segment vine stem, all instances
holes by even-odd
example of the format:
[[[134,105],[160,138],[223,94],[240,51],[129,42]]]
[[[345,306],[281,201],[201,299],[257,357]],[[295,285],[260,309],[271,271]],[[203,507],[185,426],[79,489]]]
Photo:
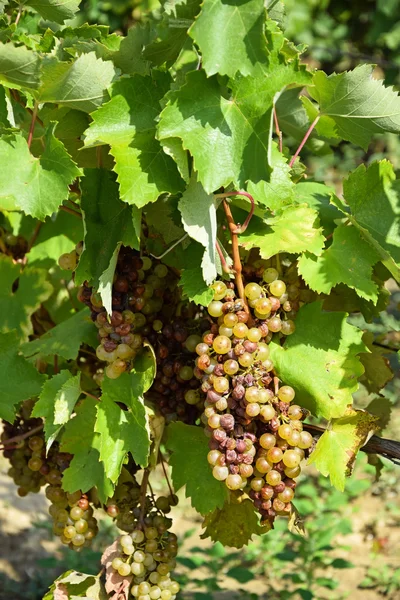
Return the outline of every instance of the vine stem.
[[[231,236],[233,260],[233,265],[235,277],[235,281],[239,296],[243,300],[247,313],[248,311],[248,306],[244,291],[244,286],[242,276],[242,266],[240,257],[238,237],[237,230],[237,226],[234,221],[230,207],[225,197],[223,200],[223,206]]]
[[[231,268],[228,265],[225,258],[220,245],[218,241],[216,239],[215,246],[216,244],[216,249],[218,253],[221,263],[223,269],[227,274],[231,274],[232,272]]]
[[[15,26],[17,26],[22,15],[23,10],[23,6],[21,5],[19,8],[17,16],[15,22]]]
[[[173,490],[166,470],[164,457],[163,456],[161,452],[159,452],[161,463],[165,478],[166,479],[170,494],[172,496],[174,495],[174,491]]]
[[[294,163],[296,159],[300,153],[303,147],[307,141],[313,130],[317,124],[320,118],[320,115],[318,115],[311,124],[306,133],[298,148],[292,158],[289,164],[289,167],[292,168]]]
[[[38,221],[36,225],[35,229],[31,238],[29,241],[28,246],[28,251],[31,250],[31,249],[36,241],[43,223],[40,221]]]
[[[279,141],[279,150],[282,154],[283,150],[283,139],[282,132],[280,129],[279,123],[276,110],[276,108],[274,105],[273,111],[273,115],[276,133],[278,137]]]
[[[143,527],[145,514],[146,504],[146,498],[147,488],[149,480],[150,471],[148,469],[144,469],[143,478],[141,483],[140,494],[140,508],[139,525]]]
[[[62,205],[58,208],[61,210],[63,210],[63,211],[73,215],[80,219],[82,219],[82,215],[78,212],[64,205]]]
[[[215,197],[224,199],[230,197],[240,195],[247,197],[250,200],[251,206],[249,213],[245,221],[242,225],[235,225],[235,230],[234,228],[233,233],[237,234],[241,234],[245,232],[254,214],[255,208],[255,202],[253,196],[247,192],[241,191],[235,191],[233,192],[229,192],[221,194],[216,194]]]
[[[30,148],[32,143],[35,127],[38,111],[39,104],[36,102],[34,106],[29,133],[27,143],[29,148]]]
[[[37,433],[42,430],[44,425],[42,424],[33,428],[29,431],[23,434],[18,435],[8,439],[0,448],[1,450],[6,449],[10,445],[17,443],[26,439]]]
[[[382,438],[378,436],[373,435],[368,441],[360,450],[369,454],[379,454],[390,460],[396,464],[400,465],[400,442],[394,440]],[[319,437],[326,431],[325,429],[314,425],[304,424],[304,429],[310,432],[315,437]]]
[[[81,390],[81,393],[96,400],[96,401],[100,401],[98,397],[91,393],[87,392],[83,390]]]

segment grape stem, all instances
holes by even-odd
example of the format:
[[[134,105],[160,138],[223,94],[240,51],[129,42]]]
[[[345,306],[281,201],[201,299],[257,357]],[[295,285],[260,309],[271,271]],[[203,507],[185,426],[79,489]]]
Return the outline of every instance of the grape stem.
[[[159,452],[160,460],[161,458],[161,463],[164,474],[169,490],[171,496],[175,495],[168,477],[167,470],[166,470],[164,458],[161,452]]]
[[[30,148],[32,143],[35,127],[38,111],[39,106],[37,102],[36,102],[32,113],[32,117],[27,143],[29,148]]]
[[[177,246],[188,237],[188,234],[186,232],[185,234],[170,246],[165,252],[158,256],[155,255],[150,253],[151,256],[156,259],[159,260],[163,258]]]
[[[17,16],[15,22],[15,26],[17,26],[21,17],[23,11],[23,7],[22,4],[19,8]]]
[[[292,168],[295,161],[312,132],[314,128],[317,124],[320,118],[319,114],[314,120],[308,129],[304,137],[295,153],[292,158],[289,164],[289,167]]]
[[[242,266],[240,257],[238,237],[237,230],[237,226],[234,221],[230,207],[226,199],[223,199],[223,205],[231,236],[232,247],[233,263],[233,268],[234,270],[236,287],[240,298],[243,300],[246,312],[248,312],[248,306],[244,291],[244,286],[242,276]]]
[[[59,209],[64,211],[77,217],[80,219],[82,219],[82,214],[64,205],[60,205]]]
[[[216,244],[216,249],[218,253],[221,263],[223,269],[225,273],[230,274],[232,273],[232,270],[228,265],[225,258],[220,245],[218,241],[216,239],[215,246]]]
[[[373,435],[368,441],[360,450],[368,454],[379,454],[395,463],[395,464],[400,465],[400,442],[394,440],[382,438]],[[304,424],[303,426],[305,430],[309,432],[315,437],[320,437],[325,431],[325,429],[314,425]]]
[[[279,143],[279,150],[282,154],[283,150],[283,137],[282,132],[280,129],[279,123],[276,110],[276,108],[274,105],[273,111],[273,115],[276,133],[278,137]]]
[[[140,507],[139,526],[143,527],[146,507],[146,499],[147,489],[149,478],[150,472],[148,469],[144,469],[143,478],[141,483],[140,494]]]
[[[96,401],[100,401],[98,397],[91,393],[87,392],[83,390],[81,390],[81,393],[96,400]]]
[[[0,448],[0,450],[6,449],[9,445],[15,444],[39,432],[43,429],[44,425],[42,424],[33,428],[29,431],[19,435],[13,437],[8,439]]]
[[[231,233],[240,234],[245,232],[251,220],[255,210],[255,203],[254,199],[252,195],[246,192],[242,191],[235,191],[233,192],[229,192],[215,195],[216,198],[223,198],[223,199],[234,196],[240,195],[244,196],[250,200],[251,206],[249,213],[243,225],[235,225],[233,230],[230,226]]]

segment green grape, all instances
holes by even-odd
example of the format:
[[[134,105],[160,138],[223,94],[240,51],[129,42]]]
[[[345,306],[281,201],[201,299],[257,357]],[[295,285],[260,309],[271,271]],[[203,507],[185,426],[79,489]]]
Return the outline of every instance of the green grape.
[[[282,321],[281,330],[282,334],[286,335],[290,335],[294,333],[296,326],[295,328],[295,324],[292,320],[288,320],[286,321]]]
[[[236,314],[234,313],[227,313],[224,317],[224,323],[227,327],[232,328],[235,326],[238,321],[238,318]]]
[[[287,424],[283,424],[279,426],[278,433],[280,437],[284,440],[288,440],[290,437],[293,431],[291,426]]]
[[[193,375],[193,368],[189,366],[183,366],[179,371],[179,376],[182,380],[186,381],[190,381],[192,379]]]
[[[289,403],[293,400],[295,396],[295,392],[293,388],[285,385],[280,388],[278,392],[278,398],[283,402]]]
[[[77,264],[77,256],[75,251],[70,252],[72,253],[65,253],[60,256],[58,260],[58,263],[61,269],[65,270],[72,271],[76,268]]]
[[[256,386],[252,386],[246,389],[245,396],[247,402],[252,403],[257,403],[259,400],[259,388],[255,387]]]
[[[233,332],[234,336],[240,339],[247,337],[248,329],[247,325],[244,323],[238,322],[233,328]]]
[[[227,375],[235,375],[239,369],[239,365],[237,361],[233,359],[229,359],[224,362],[224,370]]]
[[[165,278],[168,274],[168,268],[166,265],[162,264],[157,264],[159,265],[156,265],[153,271],[156,276],[162,279],[163,278]]]
[[[224,336],[218,336],[214,339],[213,344],[213,349],[219,354],[225,354],[231,350],[232,345],[231,341],[228,337]]]
[[[85,541],[85,537],[81,534],[79,534],[77,533],[72,539],[72,544],[75,546],[79,547],[84,545],[86,540]]]
[[[241,487],[243,482],[242,478],[239,474],[233,475],[235,474],[229,474],[225,481],[226,486],[231,490],[239,490]]]
[[[279,272],[274,268],[267,268],[263,273],[263,280],[267,283],[271,283],[276,280],[277,280],[279,276]]]
[[[215,466],[218,460],[221,455],[221,452],[217,450],[210,450],[208,453],[207,458],[208,462],[211,466]]]
[[[259,415],[261,409],[258,403],[251,403],[246,406],[246,413],[249,417],[253,418]]]
[[[286,292],[286,285],[283,281],[278,279],[270,283],[269,290],[270,288],[270,293],[274,296],[279,298],[280,297]]]
[[[122,562],[122,563],[117,570],[120,576],[125,577],[131,574],[131,568],[129,564],[127,563]]]
[[[229,475],[229,471],[228,467],[224,466],[219,466],[215,465],[213,469],[213,475],[216,480],[221,481],[225,481]]]
[[[207,422],[209,427],[213,429],[218,429],[220,426],[220,415],[216,414],[214,414],[209,417]]]
[[[311,447],[312,446],[313,440],[312,435],[308,432],[303,430],[300,434],[300,440],[298,444],[299,448],[303,449],[307,449]]]
[[[154,331],[159,332],[162,330],[163,326],[163,322],[160,320],[156,319],[152,324],[152,327]]]
[[[265,316],[265,315],[269,315],[272,309],[271,301],[267,298],[259,298],[256,302],[255,307],[256,311],[262,315]]]
[[[300,475],[301,471],[300,466],[296,466],[298,467],[288,468],[286,468],[284,472],[287,477],[293,479],[297,478]]]
[[[285,466],[291,469],[292,469],[299,466],[301,460],[299,455],[293,450],[287,450],[283,455],[282,459]]]
[[[262,288],[256,283],[250,283],[246,285],[244,290],[245,292],[246,297],[250,300],[254,300],[260,297],[262,293]]]
[[[211,317],[217,318],[223,315],[222,309],[223,305],[222,302],[213,300],[208,306],[207,309]]]
[[[281,481],[281,473],[275,470],[272,470],[267,473],[266,477],[266,481],[269,485],[274,486],[278,485]]]
[[[75,506],[71,508],[70,514],[70,518],[75,521],[82,519],[84,512],[79,506]]]
[[[257,459],[256,464],[256,468],[258,472],[262,474],[266,474],[270,472],[272,468],[271,464],[267,461],[265,457],[261,457]]]
[[[276,438],[273,434],[269,433],[264,433],[260,438],[259,440],[261,447],[267,450],[268,450],[274,447],[276,443]]]
[[[115,351],[118,359],[124,359],[128,360],[135,356],[135,352],[129,345],[125,344],[119,344]]]
[[[193,335],[188,336],[184,344],[186,348],[189,352],[194,353],[196,350],[197,345],[202,342],[202,341],[201,337],[195,334],[191,334]]]
[[[261,407],[260,414],[262,418],[264,421],[268,421],[274,418],[276,414],[275,410],[272,406],[267,404],[267,405]]]
[[[229,338],[232,337],[233,333],[233,329],[228,327],[225,325],[221,325],[219,328],[219,335],[225,336]]]
[[[290,488],[286,487],[282,492],[278,494],[278,498],[283,502],[286,504],[286,503],[291,502],[294,496],[294,491]]]
[[[270,352],[268,345],[263,342],[259,342],[258,347],[256,353],[256,359],[261,361],[262,362],[267,359],[269,358]]]
[[[216,377],[213,382],[213,386],[216,392],[220,393],[224,393],[228,391],[229,389],[229,380],[225,377]]]
[[[142,270],[145,271],[151,269],[153,263],[151,259],[150,258],[146,256],[143,256],[141,257],[142,261]]]
[[[246,352],[239,356],[239,362],[242,367],[246,368],[250,367],[253,363],[254,359],[251,353]]]
[[[247,338],[252,342],[259,342],[262,336],[261,332],[258,328],[254,327],[254,328],[249,329],[247,333]]]
[[[185,401],[190,405],[196,405],[200,400],[200,394],[198,390],[188,390],[185,394]]]
[[[281,329],[282,323],[281,319],[277,316],[270,318],[267,322],[269,330],[274,333],[279,332]]]
[[[221,300],[225,296],[227,289],[227,287],[224,282],[220,281],[218,281],[213,284],[212,283],[211,289],[213,289],[214,293],[214,300]]]

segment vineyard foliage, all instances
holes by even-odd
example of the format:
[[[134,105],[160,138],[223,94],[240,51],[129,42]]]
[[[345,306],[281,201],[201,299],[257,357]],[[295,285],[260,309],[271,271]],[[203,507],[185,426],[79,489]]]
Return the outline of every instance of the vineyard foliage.
[[[177,500],[172,490],[168,498],[146,495],[148,479],[157,464],[168,460],[175,492],[184,487],[193,507],[204,517],[204,536],[236,548],[272,528],[275,517],[288,516],[289,527],[300,530],[300,520],[292,500],[301,460],[307,459],[341,491],[352,471],[358,451],[386,420],[383,390],[394,374],[371,336],[348,320],[350,313],[360,313],[368,323],[386,309],[389,299],[386,281],[400,278],[400,185],[393,165],[385,159],[357,166],[337,188],[314,178],[302,156],[325,155],[345,142],[366,151],[377,135],[400,133],[400,96],[374,76],[374,65],[362,65],[345,72],[325,74],[302,61],[304,48],[285,38],[282,1],[179,0],[166,2],[131,25],[124,36],[106,26],[79,22],[80,0],[0,1],[0,418],[4,420],[3,449],[21,496],[47,486],[55,533],[75,550],[89,544],[98,530],[92,507],[103,507],[125,534],[103,555],[105,577],[66,573],[44,598],[175,598],[180,586],[169,577],[177,550],[168,515]],[[369,412],[353,406],[353,395],[362,383],[377,399]],[[326,428],[318,440],[312,438],[304,421]]]

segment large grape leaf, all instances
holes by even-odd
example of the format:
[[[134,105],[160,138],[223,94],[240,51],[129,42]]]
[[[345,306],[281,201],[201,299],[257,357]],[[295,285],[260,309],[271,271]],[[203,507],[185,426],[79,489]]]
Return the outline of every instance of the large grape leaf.
[[[256,203],[261,204],[273,211],[278,210],[294,202],[295,190],[296,186],[292,181],[290,175],[291,170],[286,159],[278,149],[275,143],[271,149],[271,167],[272,169],[269,181],[259,181],[258,183],[248,182],[247,191],[253,196]]]
[[[366,345],[369,351],[365,353],[360,353],[360,359],[364,367],[365,371],[361,381],[363,383],[370,393],[379,393],[381,389],[385,387],[387,383],[393,379],[394,374],[391,368],[389,360],[382,355],[385,354],[385,350],[373,344],[374,338],[373,333],[366,331],[363,336],[363,341]]]
[[[4,210],[22,210],[27,214],[41,220],[57,211],[58,207],[68,196],[69,191],[68,187],[81,173],[65,149],[62,143],[54,135],[55,125],[48,127],[45,140],[45,148],[40,158],[36,158],[30,151],[26,140],[20,135],[11,135],[0,138],[0,164],[7,167],[0,170],[0,207]]]
[[[345,212],[346,216],[360,231],[363,238],[372,245],[379,254],[382,261],[396,278],[400,280],[400,221],[399,184],[395,177],[393,167],[388,160],[371,163],[368,167],[361,165],[344,180],[343,187],[344,197],[351,210],[351,216],[346,211],[346,207],[337,199],[335,203],[337,207]]]
[[[39,394],[45,377],[37,372],[34,366],[27,362],[19,352],[19,346],[18,335],[16,331],[0,334],[0,418],[4,419],[12,423],[15,417],[15,405]]]
[[[193,177],[189,185],[183,194],[178,206],[182,219],[183,227],[190,237],[204,246],[205,250],[201,264],[202,268],[203,278],[206,283],[210,284],[215,280],[217,275],[216,262],[216,242],[217,224],[216,211],[217,207],[214,195],[206,193],[202,185]]]
[[[97,576],[85,574],[70,570],[59,576],[50,587],[49,591],[43,598],[43,600],[79,600],[80,597],[84,600],[107,600],[109,597],[101,580],[99,575]]]
[[[373,65],[360,65],[352,71],[328,76],[322,71],[315,72],[313,79],[313,85],[309,89],[310,95],[319,103],[321,119],[334,121],[338,135],[344,139],[360,146],[366,151],[374,133],[382,133],[386,131],[394,133],[400,133],[400,99],[398,93],[394,91],[392,87],[385,87],[382,81],[372,78]]]
[[[203,67],[209,77],[217,73],[234,78],[238,71],[245,76],[260,73],[260,63],[266,63],[268,50],[264,30],[265,15],[264,0],[248,0],[244,2],[221,2],[221,0],[205,0],[200,13],[191,27],[189,33],[199,47],[202,58]]]
[[[23,46],[16,47],[11,43],[4,44],[0,42],[0,83],[5,86],[15,89],[20,89],[35,90],[39,88],[40,84],[40,69],[41,59],[39,55]]]
[[[95,348],[98,344],[96,330],[90,316],[90,310],[85,308],[73,316],[51,329],[39,338],[23,345],[22,350],[25,357],[33,357],[39,354],[48,355],[58,355],[68,360],[73,360],[77,357],[81,343],[86,343]]]
[[[259,518],[255,510],[254,505],[250,500],[246,499],[239,502],[233,495],[229,501],[225,502],[222,508],[217,508],[211,513],[206,516],[203,523],[205,530],[201,537],[204,538],[210,537],[212,541],[219,542],[225,546],[240,548],[248,543],[253,535],[259,535],[263,533],[263,529],[259,524]]]
[[[101,276],[108,270],[116,249],[120,243],[135,248],[139,249],[139,241],[137,233],[137,226],[140,222],[141,214],[135,207],[131,207],[119,200],[118,193],[118,186],[112,173],[104,169],[87,169],[81,184],[82,193],[81,200],[81,206],[84,218],[85,235],[84,242],[84,249],[77,268],[75,281],[78,286],[86,280],[92,281],[97,289]]]
[[[64,489],[71,493],[78,490],[86,492],[93,487],[97,487],[100,500],[105,503],[108,497],[112,496],[114,487],[105,472],[104,465],[100,459],[100,435],[94,431],[97,414],[97,401],[90,397],[86,397],[80,404],[76,411],[76,415],[69,421],[65,427],[61,442],[61,451],[70,453],[74,455],[69,467],[64,471],[62,484]]]
[[[210,466],[207,461],[208,441],[202,428],[177,422],[169,425],[167,429],[167,437],[166,446],[172,453],[169,462],[172,469],[172,477],[175,490],[179,490],[182,486],[186,486],[186,497],[190,497],[192,506],[203,515],[218,508],[222,508],[227,497],[227,489],[225,485],[214,478]]]
[[[24,4],[33,8],[45,19],[59,23],[64,23],[67,19],[72,19],[77,11],[78,11],[81,0],[23,0],[22,4]]]
[[[155,72],[152,76],[145,77],[138,75],[123,79],[114,84],[111,91],[112,99],[92,115],[93,122],[86,132],[85,146],[90,146],[108,143],[111,147],[111,153],[115,159],[115,170],[118,176],[121,199],[130,204],[140,207],[157,200],[158,196],[164,192],[176,193],[182,189],[183,183],[175,163],[163,150],[161,145],[155,138],[155,119],[160,111],[160,100],[169,89],[170,81],[169,74]]]
[[[379,261],[379,255],[372,246],[362,239],[358,230],[351,226],[340,225],[334,230],[332,243],[318,258],[307,252],[301,256],[298,265],[299,272],[309,287],[319,293],[329,294],[332,288],[338,284],[343,283],[355,290],[359,296],[375,303],[378,298],[378,287],[372,279],[372,266]]]
[[[107,90],[115,76],[115,70],[111,61],[104,61],[96,56],[94,52],[81,54],[74,62],[60,62],[54,59],[45,63],[42,68],[42,84],[37,94],[37,98],[41,103],[48,102],[90,113],[101,105],[107,97]]]
[[[305,181],[295,185],[295,201],[300,204],[304,203],[318,212],[319,217],[325,236],[332,234],[336,226],[335,220],[341,219],[345,216],[331,203],[331,199],[334,194],[334,189],[322,183],[311,181]]]
[[[29,335],[33,333],[33,329],[31,321],[31,315],[40,307],[41,303],[49,298],[53,290],[52,286],[47,280],[47,272],[42,269],[28,267],[24,269],[20,264],[14,263],[12,259],[4,254],[0,254],[0,279],[1,283],[0,292],[0,332],[5,333],[14,329],[17,331],[21,341],[27,340]]]
[[[137,73],[141,75],[148,75],[150,68],[150,63],[143,57],[142,52],[145,45],[148,44],[150,37],[150,28],[147,26],[142,26],[138,23],[129,29],[127,35],[122,41],[118,50],[113,56],[114,65],[120,69],[126,74],[132,74]]]
[[[330,313],[322,312],[322,302],[314,302],[301,307],[297,315],[295,332],[287,338],[283,348],[277,343],[271,343],[271,356],[278,374],[284,383],[292,386],[295,390],[298,403],[310,410],[313,414],[329,419],[343,416],[348,405],[352,403],[352,393],[358,389],[358,379],[365,371],[358,354],[368,350],[362,340],[362,331],[346,322],[347,314],[342,312]]]
[[[49,449],[66,423],[67,423],[72,413],[76,403],[81,393],[80,384],[80,374],[73,376],[71,372],[67,370],[63,370],[45,382],[39,397],[32,411],[32,416],[36,417],[40,417],[44,419],[44,427],[47,450]]]
[[[100,434],[100,458],[103,462],[106,474],[115,483],[119,477],[126,454],[130,452],[135,462],[143,467],[147,465],[151,441],[149,435],[143,397],[143,391],[137,395],[138,386],[142,386],[142,374],[134,370],[131,374],[125,373],[115,380],[111,380],[107,378],[103,381],[101,402],[97,408],[97,418],[95,426],[95,431]],[[129,410],[122,410],[118,403],[125,403]],[[147,368],[154,372],[154,365],[150,361]]]
[[[377,428],[379,418],[361,410],[349,409],[341,418],[333,419],[329,425],[329,427],[318,440],[317,444],[310,457],[308,463],[313,465],[325,476],[329,475],[332,485],[343,492],[345,485],[345,478],[351,474],[358,451]]]
[[[276,216],[262,220],[256,217],[253,218],[245,233],[240,236],[239,241],[246,249],[259,248],[262,259],[267,259],[280,252],[297,253],[308,251],[313,254],[320,255],[325,241],[316,211],[304,204],[288,206],[277,212]]]
[[[273,103],[276,95],[291,83],[307,84],[310,75],[294,61],[287,65],[280,57],[280,48],[283,42],[279,36],[274,52],[270,56],[268,76],[238,78],[230,83],[232,94],[221,95],[221,88],[216,76],[207,78],[203,70],[190,72],[187,76],[185,85],[168,95],[169,101],[161,114],[158,130],[160,140],[177,137],[182,139],[183,147],[191,152],[194,160],[194,167],[207,193],[210,193],[233,182],[243,187],[248,179],[256,183],[261,180],[268,181],[270,172],[270,138]]]

